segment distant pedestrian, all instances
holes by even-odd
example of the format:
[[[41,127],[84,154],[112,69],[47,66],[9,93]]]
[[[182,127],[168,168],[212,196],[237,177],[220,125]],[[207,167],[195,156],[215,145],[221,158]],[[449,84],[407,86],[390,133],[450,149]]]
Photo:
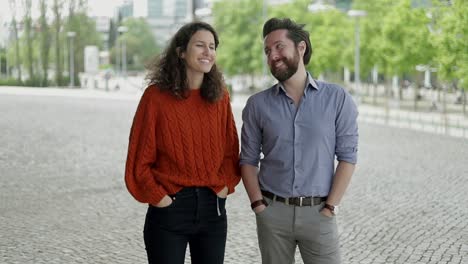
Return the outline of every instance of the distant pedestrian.
[[[340,86],[313,79],[305,68],[311,57],[312,51],[308,32],[300,25],[289,19],[272,18],[265,23],[263,29],[264,49],[271,72],[278,81],[274,86],[250,97],[243,111],[243,123],[241,143],[241,157],[240,161],[243,181],[251,202],[251,206],[256,215],[258,238],[263,264],[293,264],[295,252],[298,245],[304,264],[340,264],[338,233],[336,219],[337,209],[352,176],[357,158],[358,131],[357,122],[357,109],[350,94]],[[338,162],[336,169],[334,163],[336,155]]]
[[[222,75],[218,70],[215,63],[218,38],[214,29],[208,24],[201,22],[194,22],[185,25],[177,31],[164,53],[149,67],[149,85],[144,92],[137,109],[131,129],[125,175],[125,179],[128,190],[138,201],[149,204],[144,229],[144,239],[149,263],[166,264],[183,264],[188,243],[192,263],[215,264],[223,264],[227,229],[227,222],[225,206],[227,195],[234,192],[234,187],[240,182],[239,157],[239,143],[228,94]]]

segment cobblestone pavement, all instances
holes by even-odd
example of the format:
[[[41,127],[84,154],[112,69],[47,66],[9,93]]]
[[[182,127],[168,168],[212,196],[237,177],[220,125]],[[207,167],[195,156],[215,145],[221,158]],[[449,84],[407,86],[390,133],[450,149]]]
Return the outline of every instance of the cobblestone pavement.
[[[147,263],[142,237],[142,229],[146,206],[138,203],[126,192],[123,175],[129,129],[137,102],[134,98],[127,100],[107,100],[96,98],[81,98],[58,96],[0,95],[0,263],[42,264],[67,263]],[[354,264],[403,263],[468,263],[468,168],[466,160],[468,156],[468,140],[363,123],[360,126],[360,146],[359,165],[343,202],[338,220],[344,263]],[[250,211],[247,197],[241,184],[228,200],[229,229],[225,263],[261,263],[257,246],[254,215]],[[234,108],[239,127],[242,103],[236,102]],[[296,263],[302,263],[298,254]]]

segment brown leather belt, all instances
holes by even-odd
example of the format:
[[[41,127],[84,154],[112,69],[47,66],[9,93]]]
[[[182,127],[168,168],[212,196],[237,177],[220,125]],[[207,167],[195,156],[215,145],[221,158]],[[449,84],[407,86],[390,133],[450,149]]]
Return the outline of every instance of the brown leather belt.
[[[277,201],[282,202],[286,204],[298,206],[307,206],[318,205],[323,202],[326,201],[327,197],[298,197],[284,198],[267,191],[261,190],[263,196],[273,200],[273,201]]]

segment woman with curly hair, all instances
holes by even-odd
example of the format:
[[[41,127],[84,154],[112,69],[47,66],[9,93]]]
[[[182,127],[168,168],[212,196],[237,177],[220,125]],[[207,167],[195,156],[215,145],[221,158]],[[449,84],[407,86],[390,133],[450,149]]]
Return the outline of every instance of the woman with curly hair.
[[[208,24],[201,22],[194,22],[185,25],[175,34],[165,52],[149,65],[148,73],[149,85],[144,92],[137,108],[130,134],[125,174],[126,186],[135,199],[142,203],[149,203],[144,228],[144,239],[149,263],[174,264],[184,263],[187,244],[189,244],[192,263],[215,264],[223,263],[227,230],[227,222],[225,204],[227,195],[234,192],[234,187],[240,182],[239,157],[239,143],[229,98],[222,76],[215,64],[216,52],[219,42],[215,30]]]

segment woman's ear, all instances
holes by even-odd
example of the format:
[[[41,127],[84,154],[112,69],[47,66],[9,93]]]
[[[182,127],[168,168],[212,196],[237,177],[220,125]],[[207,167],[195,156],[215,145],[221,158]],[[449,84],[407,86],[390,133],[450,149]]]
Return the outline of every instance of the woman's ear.
[[[178,56],[178,57],[184,59],[185,57],[185,52],[181,52],[181,48],[179,47],[176,48],[176,52]]]

